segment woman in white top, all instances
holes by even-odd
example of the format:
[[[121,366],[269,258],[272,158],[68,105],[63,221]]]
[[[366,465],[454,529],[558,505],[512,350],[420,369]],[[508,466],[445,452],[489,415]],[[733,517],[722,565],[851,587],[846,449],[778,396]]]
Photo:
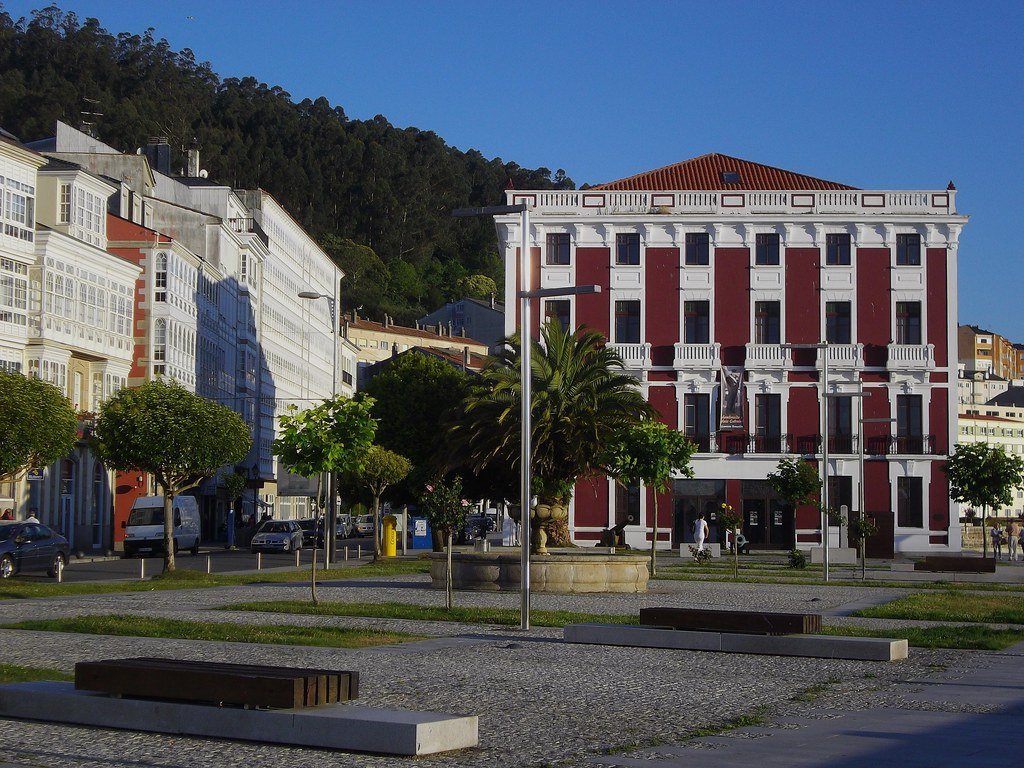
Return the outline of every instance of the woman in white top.
[[[708,534],[708,525],[703,514],[699,514],[694,523],[693,532],[694,540],[697,546],[697,551],[702,551],[706,539]]]

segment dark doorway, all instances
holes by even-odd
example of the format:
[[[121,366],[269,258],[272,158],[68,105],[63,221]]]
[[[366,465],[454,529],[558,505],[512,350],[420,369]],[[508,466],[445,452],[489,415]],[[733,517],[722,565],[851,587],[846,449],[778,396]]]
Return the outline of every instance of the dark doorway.
[[[795,534],[793,510],[778,496],[767,480],[743,480],[741,484],[741,494],[743,502],[743,534],[754,549],[766,549],[787,550],[795,547]]]
[[[725,500],[725,480],[676,480],[673,484],[673,494],[674,508],[672,545],[676,546],[681,543],[690,543],[694,541],[693,533],[694,523],[699,513],[704,513],[709,529],[707,543],[722,542],[722,533],[719,529],[718,514],[720,506]]]

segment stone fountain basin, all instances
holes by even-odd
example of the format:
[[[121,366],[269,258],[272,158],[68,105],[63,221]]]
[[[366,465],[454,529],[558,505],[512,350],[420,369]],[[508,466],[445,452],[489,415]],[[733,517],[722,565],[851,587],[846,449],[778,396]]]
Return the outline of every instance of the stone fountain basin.
[[[545,555],[531,555],[530,562],[531,591],[563,594],[605,592],[631,593],[646,592],[649,575],[647,557],[639,555],[579,554],[552,553]],[[519,591],[521,579],[521,554],[517,548],[498,553],[453,552],[452,557],[452,581],[454,589],[485,591]],[[445,553],[430,553],[432,588],[445,589]]]

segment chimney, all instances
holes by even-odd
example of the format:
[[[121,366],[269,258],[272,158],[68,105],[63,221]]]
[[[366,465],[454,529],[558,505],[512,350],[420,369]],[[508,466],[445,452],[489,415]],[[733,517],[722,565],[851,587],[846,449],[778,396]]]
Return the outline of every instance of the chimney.
[[[194,137],[187,151],[188,164],[187,169],[187,176],[191,178],[198,178],[200,173],[199,162],[199,145],[197,139]]]
[[[495,309],[495,304],[496,300],[495,293],[491,291],[490,296],[490,307],[491,309]]]
[[[447,334],[450,338],[453,334],[453,322],[449,319],[448,324]]]
[[[464,346],[463,353],[463,371],[468,370],[470,363],[471,355],[469,346]]]
[[[144,150],[144,153],[147,158],[152,169],[165,175],[170,175],[170,147],[167,137],[150,137]]]

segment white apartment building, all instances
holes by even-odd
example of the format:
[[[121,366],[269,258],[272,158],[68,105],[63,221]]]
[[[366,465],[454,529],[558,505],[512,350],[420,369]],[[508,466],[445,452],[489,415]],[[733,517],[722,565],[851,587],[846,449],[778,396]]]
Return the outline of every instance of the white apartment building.
[[[48,159],[5,137],[0,143],[4,181],[3,232],[0,236],[0,265],[4,266],[0,284],[0,351],[4,367],[48,380],[64,392],[80,415],[80,427],[84,435],[101,403],[127,383],[133,356],[134,288],[141,271],[138,266],[107,251],[106,200],[118,187],[72,164]],[[0,506],[15,507],[20,518],[35,508],[43,521],[64,532],[74,549],[100,549],[111,541],[114,476],[93,455],[85,442],[78,442],[71,455],[49,467],[36,469],[27,476],[0,484]]]
[[[314,492],[311,485],[280,470],[271,452],[278,417],[291,403],[303,408],[329,395],[334,381],[338,392],[354,393],[355,349],[337,336],[337,302],[301,300],[299,291],[313,291],[334,299],[343,273],[273,198],[262,190],[240,191],[208,180],[199,167],[198,153],[189,153],[189,176],[172,176],[167,142],[154,141],[138,154],[123,154],[94,138],[59,122],[55,136],[32,145],[47,154],[80,164],[114,181],[109,208],[121,220],[149,229],[151,239],[118,223],[127,239],[117,244],[138,252],[134,259],[144,268],[138,298],[141,329],[135,329],[139,348],[132,381],[159,376],[174,378],[203,396],[235,408],[253,428],[254,448],[248,457],[233,469],[244,472],[261,498],[247,499],[246,514],[272,509],[277,517],[306,515],[306,497]],[[207,533],[225,519],[223,499],[218,500],[216,477],[202,487]]]

